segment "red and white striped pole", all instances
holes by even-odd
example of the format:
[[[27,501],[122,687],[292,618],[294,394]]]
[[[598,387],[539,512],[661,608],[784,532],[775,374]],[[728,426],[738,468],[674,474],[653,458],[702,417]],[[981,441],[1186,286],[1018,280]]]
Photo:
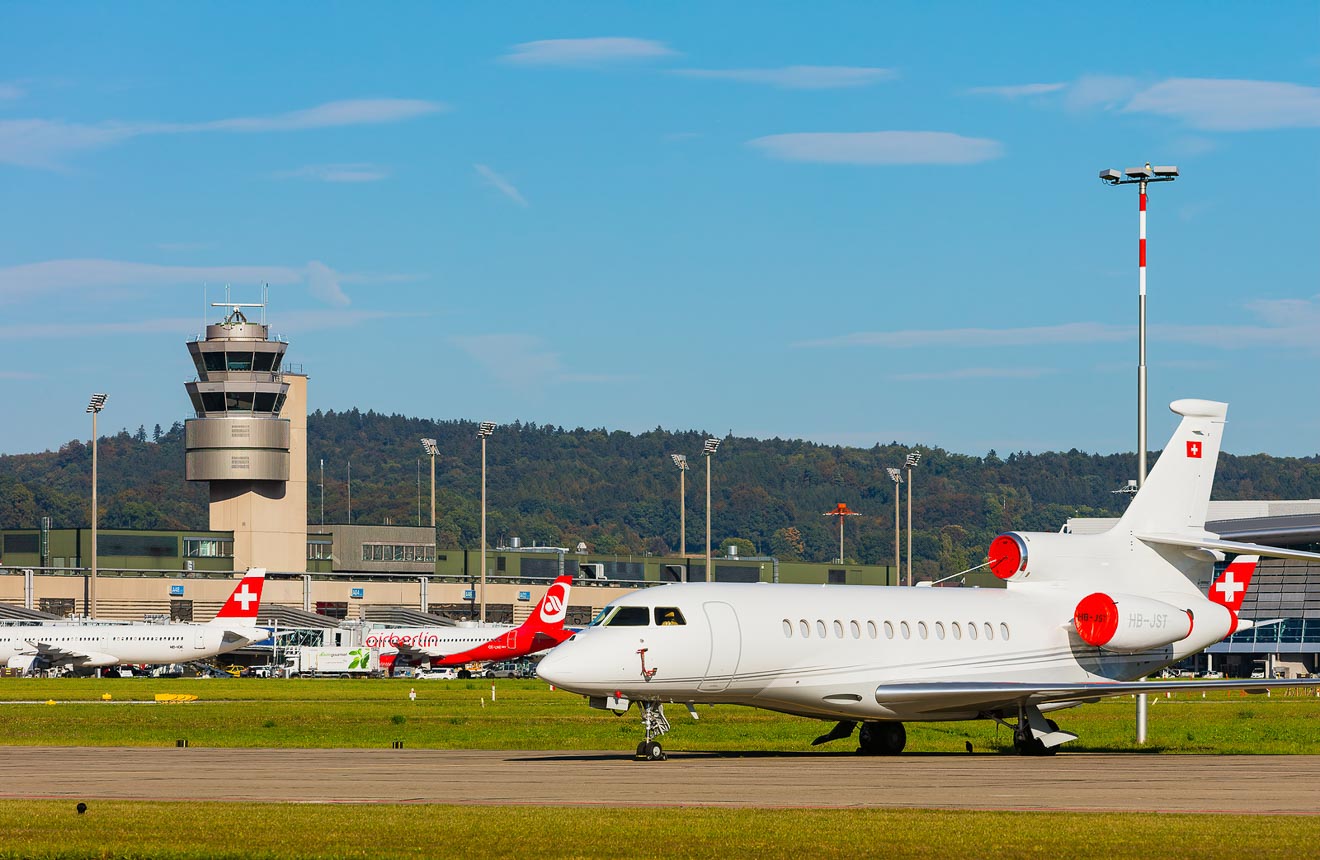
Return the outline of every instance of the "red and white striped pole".
[[[1147,471],[1147,367],[1146,344],[1146,272],[1147,242],[1146,235],[1147,181],[1143,178],[1139,184],[1139,355],[1138,380],[1138,486],[1143,486]]]

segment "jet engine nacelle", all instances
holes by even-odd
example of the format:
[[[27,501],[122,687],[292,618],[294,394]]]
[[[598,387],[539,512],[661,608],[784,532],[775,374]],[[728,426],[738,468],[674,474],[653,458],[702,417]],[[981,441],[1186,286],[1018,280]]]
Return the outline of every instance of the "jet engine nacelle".
[[[1078,603],[1074,613],[1073,626],[1080,637],[1088,644],[1111,652],[1130,653],[1169,645],[1187,638],[1191,634],[1194,624],[1193,613],[1160,600],[1129,595],[1096,592],[1085,597]]]

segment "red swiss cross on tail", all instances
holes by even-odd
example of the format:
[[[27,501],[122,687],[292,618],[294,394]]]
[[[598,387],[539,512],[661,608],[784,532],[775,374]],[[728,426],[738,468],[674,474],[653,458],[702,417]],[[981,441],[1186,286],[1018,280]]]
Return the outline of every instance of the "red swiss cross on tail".
[[[1186,449],[1187,457],[1199,459],[1202,457],[1202,442],[1195,440],[1188,440],[1186,444],[1187,448]]]
[[[215,617],[215,621],[224,621],[245,620],[254,622],[258,615],[266,570],[262,568],[250,568]]]
[[[1223,605],[1236,615],[1240,610],[1253,575],[1259,560],[1259,556],[1249,555],[1242,555],[1235,558],[1225,569],[1210,587],[1208,596],[1211,601]]]

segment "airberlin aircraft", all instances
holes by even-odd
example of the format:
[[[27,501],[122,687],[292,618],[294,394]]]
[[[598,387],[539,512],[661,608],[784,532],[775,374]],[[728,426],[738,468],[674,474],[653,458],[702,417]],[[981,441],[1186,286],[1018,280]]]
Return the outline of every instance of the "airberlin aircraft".
[[[1228,688],[1262,691],[1270,687],[1316,685],[1319,681],[1250,681],[1154,682],[1140,680],[1253,624],[1237,615],[1258,556],[1320,560],[1317,554],[1222,540],[1203,528],[1228,406],[1217,402],[1179,399],[1170,406],[1182,421],[1146,481],[1116,526],[1102,534],[1008,532],[991,542],[988,564],[1006,589],[752,584],[674,584],[632,593],[613,602],[586,628],[542,659],[537,673],[552,684],[588,697],[591,706],[625,712],[634,700],[640,705],[645,739],[636,748],[639,759],[665,759],[658,737],[669,730],[662,704],[683,702],[695,718],[697,703],[739,704],[837,722],[816,744],[850,737],[859,723],[860,753],[897,754],[906,744],[905,722],[989,719],[1012,729],[1016,750],[1023,755],[1048,755],[1075,737],[1043,714],[1115,695]],[[1228,553],[1238,556],[1212,584],[1213,565]]]
[[[133,624],[102,625],[56,622],[0,628],[0,660],[9,667],[26,671],[53,667],[94,668],[125,664],[159,664],[180,663],[213,657],[268,638],[271,631],[256,626],[266,571],[260,567],[248,570],[215,617],[209,623]]]
[[[462,666],[472,662],[513,660],[555,647],[574,633],[564,625],[572,579],[567,573],[556,579],[523,625],[490,625],[478,627],[438,627],[383,629],[370,632],[365,639],[366,646],[381,650],[383,664],[393,664],[400,657],[409,662],[426,659],[433,666]]]

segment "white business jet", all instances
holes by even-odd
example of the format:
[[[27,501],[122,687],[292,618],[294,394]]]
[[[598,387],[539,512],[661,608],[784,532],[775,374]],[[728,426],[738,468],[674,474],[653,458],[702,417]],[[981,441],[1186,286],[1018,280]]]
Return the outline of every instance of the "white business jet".
[[[907,742],[903,721],[993,720],[1013,730],[1016,749],[1024,755],[1050,754],[1075,737],[1042,713],[1122,694],[1211,689],[1247,689],[1316,684],[1320,681],[1147,682],[1139,680],[1253,624],[1236,615],[1258,555],[1319,560],[1320,555],[1223,540],[1203,528],[1227,406],[1203,400],[1178,400],[1170,406],[1183,420],[1120,522],[1102,535],[1008,532],[991,542],[988,565],[1007,585],[1002,589],[752,584],[675,584],[635,592],[611,603],[592,624],[543,658],[537,674],[558,687],[587,696],[592,706],[624,712],[634,700],[641,709],[645,739],[636,749],[639,759],[665,759],[658,737],[669,730],[663,703],[706,703],[746,705],[839,723],[815,743],[847,738],[859,722],[860,753],[897,754]],[[1226,553],[1240,554],[1205,595],[1214,564]]]
[[[74,668],[97,668],[122,664],[159,664],[182,663],[216,656],[268,638],[271,631],[256,626],[266,570],[252,567],[244,576],[215,617],[209,623],[131,624],[105,625],[58,622],[0,628],[0,663],[27,672],[37,669],[67,666]]]

